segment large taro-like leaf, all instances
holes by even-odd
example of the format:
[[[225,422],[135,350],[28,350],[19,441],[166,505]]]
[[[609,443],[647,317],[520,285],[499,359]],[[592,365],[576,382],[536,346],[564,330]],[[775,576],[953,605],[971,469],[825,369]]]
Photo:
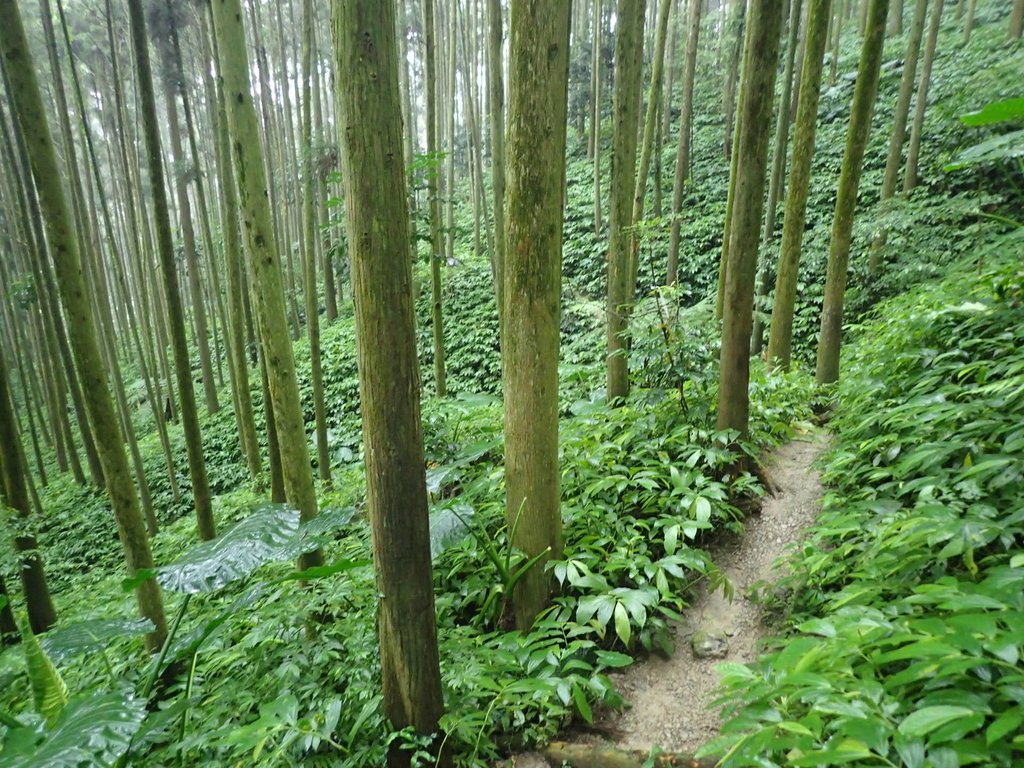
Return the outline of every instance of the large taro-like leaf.
[[[48,632],[40,641],[41,646],[55,663],[62,664],[69,661],[79,655],[104,648],[112,639],[144,634],[153,630],[153,624],[147,619],[114,619],[112,620],[96,620],[80,622],[66,627]]]
[[[431,559],[435,560],[447,549],[464,538],[470,532],[470,523],[476,511],[467,504],[461,503],[454,507],[439,510],[431,514],[429,518]]]
[[[280,549],[278,560],[293,560],[306,553],[312,551],[328,542],[331,534],[340,529],[352,521],[356,513],[354,507],[338,508],[324,508],[316,517],[300,525],[296,535]]]
[[[47,729],[40,724],[34,729],[28,728],[14,729],[8,734],[4,750],[0,755],[0,764],[5,768],[105,768],[114,764],[128,749],[146,714],[144,702],[126,693],[109,692],[71,698],[52,728]]]
[[[963,125],[974,126],[985,126],[1015,120],[1024,120],[1024,98],[1017,97],[991,102],[978,111],[964,114],[959,117]]]
[[[185,593],[214,592],[235,581],[247,578],[260,567],[270,562],[290,559],[299,535],[299,512],[279,504],[264,504],[259,506],[247,517],[215,539],[193,547],[174,563],[156,568],[156,578],[166,590]]]

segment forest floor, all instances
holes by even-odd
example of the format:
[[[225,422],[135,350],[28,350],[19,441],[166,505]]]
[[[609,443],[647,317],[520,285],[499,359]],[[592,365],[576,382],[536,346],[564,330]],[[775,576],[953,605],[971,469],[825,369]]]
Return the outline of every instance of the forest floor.
[[[571,736],[573,743],[649,753],[654,747],[670,753],[690,754],[718,734],[721,716],[713,704],[718,695],[718,678],[714,666],[725,661],[741,663],[755,662],[763,640],[772,632],[764,622],[757,596],[780,576],[775,562],[802,538],[819,510],[823,489],[818,471],[812,466],[827,448],[828,434],[817,429],[800,434],[767,457],[766,475],[774,485],[774,494],[765,498],[762,510],[748,519],[742,534],[723,538],[710,548],[711,556],[731,585],[734,593],[731,602],[720,589],[699,589],[676,631],[676,652],[668,659],[655,654],[612,677],[627,704],[625,711],[609,713],[593,727],[593,733]],[[511,763],[518,768],[538,768],[549,765],[541,754],[520,755]],[[694,649],[698,646],[713,657],[700,658]]]

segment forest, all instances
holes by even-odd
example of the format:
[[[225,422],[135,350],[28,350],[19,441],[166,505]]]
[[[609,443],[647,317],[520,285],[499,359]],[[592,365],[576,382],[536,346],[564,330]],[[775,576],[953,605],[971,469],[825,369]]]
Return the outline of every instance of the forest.
[[[0,768],[243,766],[657,768],[663,766],[1022,766],[1024,754],[1024,0],[0,0]]]

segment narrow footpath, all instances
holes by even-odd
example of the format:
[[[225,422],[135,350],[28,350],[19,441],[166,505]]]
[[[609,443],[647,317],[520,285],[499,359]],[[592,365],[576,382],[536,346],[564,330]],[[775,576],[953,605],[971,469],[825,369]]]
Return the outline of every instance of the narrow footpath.
[[[818,512],[823,491],[819,474],[813,465],[827,447],[827,434],[817,430],[800,434],[767,457],[766,474],[775,487],[775,495],[766,497],[761,512],[750,516],[741,535],[724,538],[709,551],[733,588],[733,600],[727,599],[722,590],[700,589],[684,615],[685,621],[676,628],[676,653],[667,659],[654,655],[612,677],[627,703],[626,710],[603,719],[598,730],[608,737],[586,736],[574,740],[554,763],[554,755],[529,754],[516,757],[512,763],[517,768],[544,768],[565,758],[575,765],[571,752],[580,751],[581,766],[606,747],[611,755],[617,750],[646,753],[656,746],[668,753],[690,754],[719,733],[720,714],[712,705],[717,696],[718,679],[714,667],[724,661],[743,663],[755,661],[762,641],[769,632],[761,620],[761,608],[751,596],[780,577],[775,562],[800,540]]]

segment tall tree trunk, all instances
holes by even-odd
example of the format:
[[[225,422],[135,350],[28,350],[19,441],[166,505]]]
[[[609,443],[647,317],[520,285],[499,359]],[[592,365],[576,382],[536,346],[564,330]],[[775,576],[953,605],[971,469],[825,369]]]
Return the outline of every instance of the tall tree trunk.
[[[241,237],[239,228],[237,195],[233,170],[231,166],[226,108],[219,74],[214,85],[218,117],[216,121],[217,141],[216,160],[220,182],[219,187],[222,216],[223,246],[228,289],[227,300],[230,320],[228,328],[228,356],[233,373],[238,411],[237,417],[243,454],[245,456],[251,479],[255,480],[262,474],[262,462],[257,438],[246,354],[245,295],[248,291],[248,284],[244,273]],[[277,447],[272,441],[271,448]],[[277,455],[275,450],[270,455]],[[214,56],[215,63],[219,60]]]
[[[737,83],[741,73],[740,65],[745,36],[745,20],[748,0],[732,0],[725,30],[727,45],[727,67],[725,75],[723,103],[724,119],[724,156],[732,159],[732,143],[735,137],[734,125],[736,121],[735,111]]]
[[[889,0],[870,0],[867,25],[863,43],[839,183],[831,237],[816,367],[816,379],[819,384],[828,384],[838,380],[843,307],[854,214],[863,158],[870,130],[879,77],[884,38],[884,32]]]
[[[516,626],[525,632],[549,601],[550,579],[542,560],[562,557],[558,446],[558,377],[561,271],[569,45],[569,3],[552,3],[547,0],[516,0],[511,7],[510,30],[509,178],[507,236],[508,251],[507,276],[504,299],[508,331],[503,354],[506,447],[507,527],[515,533],[513,544],[531,558],[548,553],[517,586],[513,598]]]
[[[790,0],[790,7],[788,35],[782,92],[777,110],[772,163],[762,236],[761,265],[756,291],[755,303],[770,292],[772,272],[768,248],[773,238],[777,216],[777,205],[782,192],[788,149],[794,67],[800,27],[802,0]],[[764,326],[763,313],[755,311],[751,341],[751,355],[759,355],[764,343]]]
[[[944,4],[944,0],[935,0],[932,9],[921,72],[915,103],[914,118],[912,124],[904,178],[903,192],[907,193],[917,185],[917,179],[919,156],[925,113],[927,108],[928,94],[933,64]]]
[[[880,196],[883,202],[891,198],[895,192],[900,165],[902,148],[905,140],[910,105],[914,90],[917,66],[926,18],[929,0],[916,0],[915,7],[905,53],[900,89],[894,115],[893,126]]]
[[[647,184],[658,120],[667,34],[671,5],[671,0],[659,0],[653,59],[644,123],[643,139],[641,146],[639,165],[635,182],[631,220],[634,226],[630,238],[630,273],[628,279],[626,312],[629,313],[635,300],[636,287],[639,265],[640,240],[635,226],[643,219]]]
[[[444,397],[447,393],[446,380],[441,287],[441,263],[444,257],[441,241],[441,210],[438,192],[438,178],[442,169],[439,153],[438,131],[439,119],[437,104],[438,85],[436,59],[436,29],[434,9],[434,0],[423,0],[426,94],[427,150],[432,159],[427,179],[430,212],[432,332],[433,336],[435,389],[437,396]]]
[[[170,219],[164,183],[164,174],[151,69],[141,0],[129,0],[142,125],[145,140],[151,191],[153,199],[159,261],[163,279],[180,402],[180,412],[185,434],[187,454],[199,535],[202,540],[214,539],[216,532],[194,392],[190,359],[185,332],[181,298],[178,288],[174,247],[171,238]],[[193,299],[201,302],[201,297],[194,294]],[[173,92],[168,97],[173,102]]]
[[[927,13],[928,0],[916,0],[904,61],[900,89],[894,115],[893,126],[880,195],[880,202],[884,210],[888,208],[887,203],[895,194],[901,162],[901,154],[905,139],[911,99],[913,95],[917,65]],[[869,273],[873,278],[881,270],[887,232],[883,227],[873,238],[869,255]]]
[[[314,407],[317,456],[319,479],[328,485],[331,481],[331,475],[320,345],[319,310],[316,275],[317,251],[316,243],[317,235],[315,216],[315,167],[312,161],[313,156],[312,89],[312,72],[314,36],[313,0],[304,0],[303,13],[303,72],[302,76],[303,134],[306,162],[302,170],[304,185],[303,203],[305,255],[305,303],[307,331],[309,337],[311,373]]]
[[[609,403],[621,402],[628,394],[628,347],[625,335],[628,330],[627,306],[630,296],[630,235],[633,195],[636,182],[636,151],[642,80],[644,8],[644,0],[620,0],[617,7],[616,47],[615,51],[614,132],[611,175],[611,196],[609,230],[607,305],[607,398]]]
[[[765,186],[773,98],[783,13],[782,3],[772,0],[751,0],[740,89],[737,146],[738,155],[723,311],[723,322],[717,419],[718,429],[734,429],[744,436],[748,430],[750,344],[755,273]]]
[[[299,510],[303,522],[317,516],[317,506],[286,314],[280,260],[273,232],[257,115],[250,88],[248,59],[240,0],[213,0],[211,5],[226,106],[234,167],[239,186],[239,199],[249,255],[256,302],[256,315],[260,326],[287,501]],[[323,564],[322,552],[318,549],[300,557],[300,567],[307,568]]]
[[[831,0],[811,0],[808,15],[792,157],[780,248],[780,253],[767,354],[767,362],[788,371],[791,360],[792,327],[803,235],[805,230],[807,201],[814,149],[818,107],[823,73],[823,60],[829,24]]]
[[[379,593],[377,623],[380,642],[384,712],[395,729],[410,727],[419,735],[434,736],[434,749],[442,747],[437,732],[442,703],[429,543],[429,527],[419,400],[419,381],[412,299],[412,281],[400,115],[400,103],[394,35],[394,3],[377,0],[347,0],[332,2],[341,121],[340,134],[348,168],[361,168],[361,174],[346,174],[349,240],[351,249],[356,317],[368,504]],[[390,768],[410,767],[414,756],[396,741],[389,751]]]
[[[671,214],[672,214],[666,281],[666,285],[675,285],[678,278],[678,262],[679,256],[682,198],[684,187],[689,178],[691,160],[690,155],[690,146],[692,135],[693,98],[696,70],[696,62],[701,20],[702,0],[689,0],[687,7],[687,36],[685,60],[682,78],[682,102],[676,152]]]
[[[175,84],[180,76],[169,62],[165,62],[164,83],[164,96],[167,112],[168,131],[175,171],[173,181],[177,196],[177,204],[191,300],[192,316],[195,328],[195,340],[199,355],[203,386],[208,411],[213,414],[219,408],[213,374],[207,329],[206,310],[200,280],[200,269],[196,246],[191,204],[189,200],[185,170],[187,166],[181,139],[176,99],[178,90]],[[176,357],[176,365],[181,365],[181,361]]]
[[[56,622],[57,616],[50,594],[41,553],[34,535],[30,533],[32,509],[29,491],[28,468],[24,465],[21,449],[21,438],[16,423],[7,370],[3,357],[0,353],[0,496],[6,505],[14,510],[21,522],[14,539],[18,569],[32,631],[37,634],[45,632]]]
[[[78,248],[41,96],[17,4],[4,2],[0,6],[0,45],[18,117],[26,136],[31,136],[28,151],[55,262],[60,293],[68,317],[71,346],[83,381],[85,402],[97,439],[97,446],[130,575],[154,565],[124,449],[119,440],[119,430],[85,288]],[[154,630],[147,634],[147,647],[155,651],[167,636],[160,587],[152,578],[135,588],[140,613],[154,624]]]
[[[490,117],[491,162],[495,252],[494,250],[495,285],[500,327],[503,337],[505,320],[503,309],[504,281],[506,252],[504,203],[505,195],[505,125],[502,45],[503,32],[501,0],[487,0],[488,46],[488,93]]]

